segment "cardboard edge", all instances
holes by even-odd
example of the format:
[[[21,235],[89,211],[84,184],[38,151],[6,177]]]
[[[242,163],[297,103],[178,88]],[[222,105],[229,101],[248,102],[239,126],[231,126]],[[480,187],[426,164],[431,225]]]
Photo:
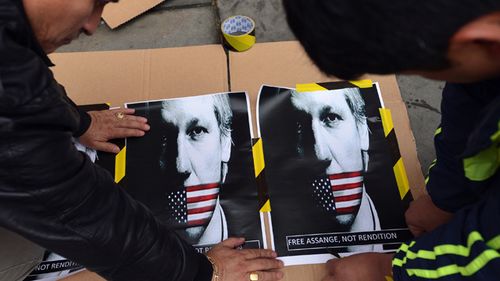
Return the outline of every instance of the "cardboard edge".
[[[109,28],[113,30],[130,21],[150,10],[155,7],[164,2],[166,0],[159,0],[151,5],[145,5],[143,6],[132,14],[127,16],[124,12],[128,10],[117,5],[127,5],[118,3],[108,5],[105,9],[101,18],[105,21]],[[114,18],[117,16],[109,12],[113,13],[113,9],[120,12],[116,12],[119,16],[118,18]],[[121,7],[122,11],[119,10]]]

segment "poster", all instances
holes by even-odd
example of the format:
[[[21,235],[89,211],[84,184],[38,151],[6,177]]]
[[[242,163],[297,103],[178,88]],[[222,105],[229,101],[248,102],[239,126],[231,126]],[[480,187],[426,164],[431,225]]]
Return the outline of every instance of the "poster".
[[[84,147],[77,147],[115,176],[115,181],[133,197],[148,207],[158,219],[174,230],[200,253],[205,253],[214,245],[229,237],[246,237],[245,248],[273,248],[286,265],[323,263],[332,258],[363,252],[394,252],[401,243],[411,238],[403,216],[412,198],[409,192],[403,194],[396,179],[395,164],[401,159],[395,132],[386,132],[381,112],[384,105],[377,82],[361,88],[348,82],[322,83],[319,88],[306,90],[269,86],[262,86],[257,103],[257,128],[263,152],[264,171],[256,176],[252,149],[253,139],[248,97],[245,92],[221,93],[190,97],[126,103],[126,107],[135,109],[136,115],[146,117],[151,128],[144,137],[115,141],[122,150],[117,156],[105,153],[97,153]],[[79,269],[77,265],[61,257],[54,259],[47,254],[47,260],[40,265],[65,264],[59,271],[67,274]],[[39,278],[61,278],[41,267],[28,280]],[[270,212],[258,212],[266,201],[268,200]],[[269,225],[269,232],[264,230],[262,225]],[[123,167],[114,164],[123,162]]]
[[[62,279],[83,270],[83,267],[78,264],[56,254],[50,251],[46,251],[43,258],[41,263],[23,280],[26,281],[53,281]]]
[[[161,221],[167,224],[200,252],[204,253],[212,246],[230,237],[246,237],[246,248],[262,248],[263,242],[259,216],[251,147],[251,136],[248,99],[245,93],[221,93],[201,96],[131,103],[127,103],[126,107],[135,109],[137,115],[146,117],[152,129],[144,137],[127,139],[126,175],[122,185],[131,196],[148,206]]]
[[[380,111],[384,106],[377,83],[365,88],[359,88],[349,83],[322,83],[322,89],[300,92],[294,89],[268,86],[263,86],[260,93],[257,110],[260,136],[262,140],[266,165],[265,174],[270,201],[273,242],[274,248],[287,265],[297,264],[322,263],[335,256],[343,256],[355,253],[377,251],[393,251],[411,237],[404,220],[404,213],[411,199],[410,193],[401,198],[393,168],[395,158],[399,153],[396,137],[390,139],[385,136]]]

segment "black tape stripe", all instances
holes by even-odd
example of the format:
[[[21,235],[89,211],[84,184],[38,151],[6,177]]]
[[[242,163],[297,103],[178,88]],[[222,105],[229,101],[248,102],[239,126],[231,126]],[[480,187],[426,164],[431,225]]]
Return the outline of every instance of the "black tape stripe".
[[[336,90],[348,88],[359,88],[359,87],[347,81],[340,81],[336,82],[318,83],[317,84],[327,89],[328,90]]]
[[[267,182],[265,175],[265,167],[256,178],[256,182],[258,195],[259,205],[259,211],[269,199],[268,185]],[[255,138],[253,139],[252,140],[252,147],[260,140],[259,138]]]
[[[386,138],[389,148],[391,152],[392,158],[392,164],[393,166],[400,160],[401,156],[399,148],[398,142],[395,131],[396,130],[392,129]]]
[[[222,36],[223,40],[223,46],[227,49],[231,51],[238,52],[238,50],[236,49],[231,45],[230,44],[225,38],[226,37]]]

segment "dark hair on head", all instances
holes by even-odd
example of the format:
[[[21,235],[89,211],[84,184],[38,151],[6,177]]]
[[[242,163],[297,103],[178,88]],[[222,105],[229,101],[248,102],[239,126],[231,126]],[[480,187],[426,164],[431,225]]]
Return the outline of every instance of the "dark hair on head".
[[[484,15],[500,10],[500,0],[404,0],[284,0],[284,5],[290,27],[300,41],[311,58],[323,72],[345,79],[353,79],[365,73],[387,74],[408,70],[432,70],[443,69],[449,66],[447,55],[450,38],[465,24]]]

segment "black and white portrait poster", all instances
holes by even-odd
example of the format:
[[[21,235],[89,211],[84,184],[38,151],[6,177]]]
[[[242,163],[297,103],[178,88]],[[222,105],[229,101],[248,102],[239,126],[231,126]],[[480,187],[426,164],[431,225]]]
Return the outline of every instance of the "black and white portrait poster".
[[[37,265],[33,271],[23,281],[54,281],[63,279],[67,277],[83,270],[84,268],[80,265],[65,258],[55,253],[48,251],[46,251],[43,258],[41,263]]]
[[[379,109],[384,107],[377,83],[368,88],[359,88],[349,83],[323,83],[324,89],[306,92],[293,89],[265,86],[261,88],[257,110],[260,135],[262,139],[266,166],[265,173],[271,208],[273,243],[274,248],[287,265],[321,263],[335,256],[343,256],[361,252],[378,251],[394,251],[400,244],[411,237],[404,220],[404,213],[411,199],[410,194],[401,199],[393,168],[395,154],[399,154],[398,147],[386,139]]]
[[[126,103],[126,107],[136,109],[135,114],[147,118],[151,128],[144,137],[127,139],[126,174],[122,184],[127,192],[151,209],[160,220],[167,224],[200,252],[205,252],[210,246],[230,237],[245,237],[247,241],[245,248],[262,248],[263,242],[253,168],[249,107],[246,93],[222,93],[200,96],[130,103]]]

